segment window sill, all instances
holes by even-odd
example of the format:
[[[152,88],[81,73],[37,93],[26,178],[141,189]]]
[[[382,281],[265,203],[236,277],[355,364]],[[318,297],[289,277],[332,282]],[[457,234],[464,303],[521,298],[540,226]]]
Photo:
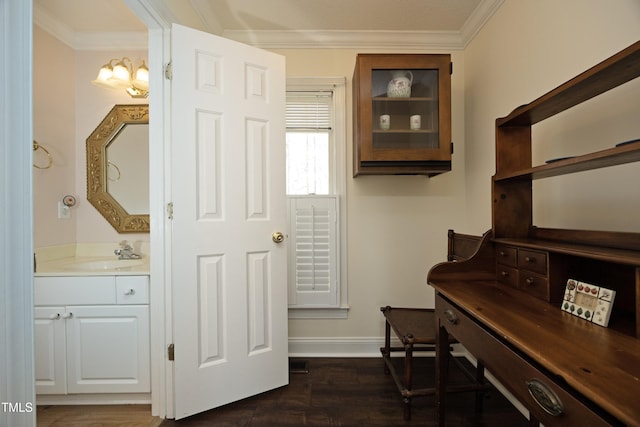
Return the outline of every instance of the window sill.
[[[288,319],[346,319],[348,316],[349,306],[345,306],[341,307],[330,308],[326,307],[320,308],[315,308],[289,307],[288,312]]]

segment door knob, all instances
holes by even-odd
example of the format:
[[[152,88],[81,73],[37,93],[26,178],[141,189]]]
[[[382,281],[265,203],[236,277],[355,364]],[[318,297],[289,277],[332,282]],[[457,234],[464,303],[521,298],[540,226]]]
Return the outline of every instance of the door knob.
[[[272,240],[276,243],[280,243],[284,241],[284,234],[281,232],[274,232],[272,235]]]

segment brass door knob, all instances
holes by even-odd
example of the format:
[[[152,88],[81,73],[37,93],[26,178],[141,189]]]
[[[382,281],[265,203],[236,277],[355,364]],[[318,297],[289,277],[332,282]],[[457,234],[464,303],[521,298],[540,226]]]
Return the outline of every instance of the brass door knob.
[[[272,239],[275,243],[279,243],[283,242],[285,238],[283,233],[281,232],[274,232],[272,235]]]

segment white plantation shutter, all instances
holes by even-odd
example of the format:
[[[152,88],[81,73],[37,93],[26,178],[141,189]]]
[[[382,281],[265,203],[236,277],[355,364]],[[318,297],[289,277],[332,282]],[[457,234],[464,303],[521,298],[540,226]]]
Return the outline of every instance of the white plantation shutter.
[[[299,307],[335,307],[338,303],[337,280],[338,247],[337,224],[337,196],[293,196],[289,198],[290,238],[289,243],[290,259],[294,261],[289,264],[289,305]]]

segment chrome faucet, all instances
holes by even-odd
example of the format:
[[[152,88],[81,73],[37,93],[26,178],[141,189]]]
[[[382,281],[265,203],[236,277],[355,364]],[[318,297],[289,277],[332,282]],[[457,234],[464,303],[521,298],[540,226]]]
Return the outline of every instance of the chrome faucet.
[[[141,256],[133,252],[133,248],[125,239],[119,243],[121,248],[114,250],[114,255],[118,255],[118,259],[122,260],[129,259],[139,259]]]

